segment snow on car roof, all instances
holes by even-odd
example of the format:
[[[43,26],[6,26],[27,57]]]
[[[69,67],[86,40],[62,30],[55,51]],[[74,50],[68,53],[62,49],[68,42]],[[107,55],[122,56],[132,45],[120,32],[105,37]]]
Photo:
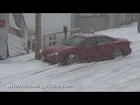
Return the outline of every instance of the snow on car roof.
[[[88,34],[82,33],[84,34],[75,34],[81,36],[88,38],[87,37],[100,36],[106,36],[108,35],[98,34],[93,33],[95,34]]]

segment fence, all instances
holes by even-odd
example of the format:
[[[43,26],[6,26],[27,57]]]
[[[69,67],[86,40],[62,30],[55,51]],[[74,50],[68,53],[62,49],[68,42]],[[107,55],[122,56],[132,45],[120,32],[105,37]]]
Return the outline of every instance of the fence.
[[[43,40],[44,44],[43,42],[43,47],[54,45],[62,42],[65,40],[65,34],[61,31],[59,32],[57,32],[44,35],[43,36],[44,42]],[[81,28],[74,28],[76,29],[71,29],[67,31],[67,38],[69,38],[73,36],[73,35],[77,33],[81,33]]]

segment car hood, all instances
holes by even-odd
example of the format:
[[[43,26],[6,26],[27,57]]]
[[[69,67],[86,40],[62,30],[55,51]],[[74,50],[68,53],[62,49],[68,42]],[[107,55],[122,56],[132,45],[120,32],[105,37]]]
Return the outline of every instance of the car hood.
[[[55,44],[57,45],[53,45],[45,48],[44,50],[48,52],[60,52],[64,50],[66,50],[72,48],[72,46],[67,46],[59,44]]]

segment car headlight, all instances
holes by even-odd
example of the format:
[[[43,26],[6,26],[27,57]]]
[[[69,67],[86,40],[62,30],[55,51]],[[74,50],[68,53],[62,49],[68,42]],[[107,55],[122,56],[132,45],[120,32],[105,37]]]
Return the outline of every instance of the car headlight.
[[[58,55],[60,53],[56,52],[55,51],[54,55]]]
[[[55,53],[51,53],[50,56],[57,55],[60,53],[56,52]]]
[[[39,53],[42,53],[43,50],[41,49],[40,48]]]

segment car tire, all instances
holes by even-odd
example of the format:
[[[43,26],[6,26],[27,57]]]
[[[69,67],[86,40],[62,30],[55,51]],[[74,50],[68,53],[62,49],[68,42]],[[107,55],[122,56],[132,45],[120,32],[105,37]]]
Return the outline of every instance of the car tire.
[[[69,53],[65,58],[65,63],[66,65],[70,65],[78,62],[78,58],[76,54],[72,53]]]
[[[118,48],[114,50],[112,55],[112,59],[115,59],[123,56],[123,51],[119,48]]]

